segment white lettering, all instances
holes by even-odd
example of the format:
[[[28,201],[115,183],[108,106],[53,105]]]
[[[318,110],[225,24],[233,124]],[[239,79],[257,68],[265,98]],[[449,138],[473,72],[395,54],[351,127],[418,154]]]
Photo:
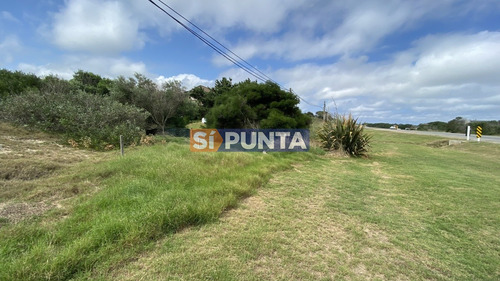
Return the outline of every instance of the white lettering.
[[[280,149],[286,149],[286,138],[290,136],[290,132],[276,132],[276,136],[280,137]]]
[[[269,138],[267,138],[265,133],[263,132],[259,132],[258,135],[258,149],[264,149],[263,145],[264,143],[265,142],[268,149],[274,149],[274,133],[272,132],[269,133]]]
[[[214,149],[214,136],[216,131],[211,131],[209,138],[209,149]]]
[[[307,149],[307,147],[303,139],[303,137],[301,133],[300,132],[296,132],[293,137],[290,143],[289,149],[294,149],[296,146],[300,146],[301,149]]]
[[[225,145],[225,149],[229,150],[231,145],[233,144],[237,144],[239,142],[240,138],[238,133],[234,132],[226,132],[225,135],[225,140],[224,138]]]
[[[248,149],[248,150],[252,149],[256,146],[257,142],[256,143],[257,133],[255,132],[251,132],[251,137],[250,142],[248,145],[246,142],[246,132],[242,132],[241,135],[241,144],[243,149]]]
[[[206,133],[202,132],[196,132],[193,136],[194,142],[196,143],[192,146],[196,149],[205,149],[207,146],[207,141],[204,139],[206,135]]]

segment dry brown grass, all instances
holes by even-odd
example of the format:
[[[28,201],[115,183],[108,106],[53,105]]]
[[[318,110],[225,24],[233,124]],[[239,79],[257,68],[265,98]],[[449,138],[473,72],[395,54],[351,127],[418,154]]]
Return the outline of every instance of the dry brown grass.
[[[36,131],[31,131],[24,128],[14,127],[5,123],[0,123],[0,217],[5,222],[16,223],[26,218],[41,214],[50,209],[61,205],[61,200],[74,196],[93,184],[89,182],[69,182],[61,178],[70,173],[69,170],[83,161],[89,160],[94,161],[103,158],[104,154],[87,150],[76,149],[60,143],[60,139],[51,135]]]

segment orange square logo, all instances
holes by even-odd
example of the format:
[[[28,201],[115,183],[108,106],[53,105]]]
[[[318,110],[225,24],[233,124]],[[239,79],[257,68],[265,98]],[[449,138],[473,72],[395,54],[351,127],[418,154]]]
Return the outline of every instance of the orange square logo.
[[[223,141],[222,137],[217,129],[190,129],[190,150],[193,152],[217,152]]]

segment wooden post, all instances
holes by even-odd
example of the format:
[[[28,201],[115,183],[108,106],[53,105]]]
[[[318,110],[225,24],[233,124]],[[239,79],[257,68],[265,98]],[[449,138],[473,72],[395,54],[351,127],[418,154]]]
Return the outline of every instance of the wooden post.
[[[122,158],[124,156],[124,152],[123,139],[122,135],[120,135],[120,149]]]
[[[323,122],[326,122],[326,101],[324,101],[323,114]]]

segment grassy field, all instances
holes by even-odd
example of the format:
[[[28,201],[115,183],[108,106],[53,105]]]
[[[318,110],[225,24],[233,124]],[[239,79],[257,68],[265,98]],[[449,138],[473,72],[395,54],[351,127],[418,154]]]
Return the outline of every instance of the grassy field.
[[[236,206],[239,199],[250,195],[270,178],[271,174],[287,168],[292,163],[311,158],[312,154],[204,153],[190,153],[186,139],[173,139],[162,144],[145,147],[137,147],[127,150],[125,158],[108,154],[100,155],[101,161],[84,161],[77,165],[61,167],[50,176],[24,179],[31,184],[29,190],[16,192],[14,187],[22,185],[8,177],[3,178],[3,193],[9,195],[3,204],[43,204],[49,207],[29,219],[14,223],[4,218],[0,230],[0,279],[35,280],[42,278],[60,280],[74,278],[95,278],[133,259],[138,254],[152,246],[154,241],[189,226],[215,221],[223,211]],[[67,208],[51,208],[54,196],[64,198]],[[45,155],[39,155],[38,166],[42,166],[51,161]],[[74,192],[75,184],[93,187]],[[14,145],[9,143],[4,149],[12,150]],[[61,196],[72,191],[74,196]],[[6,158],[12,157],[12,153],[7,153]],[[1,160],[9,164],[12,160]]]
[[[500,145],[471,142],[454,146],[443,146],[440,138],[373,131],[373,143],[369,158],[352,159],[333,155],[320,156],[310,153],[191,153],[184,139],[175,139],[153,146],[127,149],[124,159],[110,153],[77,152],[84,155],[35,178],[1,178],[0,204],[46,204],[45,210],[19,221],[0,218],[0,280],[77,279],[132,280],[190,280],[194,279],[231,280],[395,280],[500,280]],[[15,157],[7,153],[0,155],[0,160],[10,164]],[[49,157],[42,153],[40,162],[50,162]],[[72,149],[61,154],[72,154]]]
[[[332,157],[323,157],[295,165],[293,169],[275,175],[269,184],[259,190],[257,194],[245,200],[240,207],[227,213],[217,222],[188,229],[159,241],[156,248],[142,254],[139,259],[110,274],[107,278],[131,280],[163,278],[173,280],[420,280],[498,280],[500,275],[500,177],[497,172],[500,167],[500,145],[474,143],[441,147],[442,142],[433,137],[403,135],[390,133],[373,132],[375,138],[370,159],[356,159]]]

